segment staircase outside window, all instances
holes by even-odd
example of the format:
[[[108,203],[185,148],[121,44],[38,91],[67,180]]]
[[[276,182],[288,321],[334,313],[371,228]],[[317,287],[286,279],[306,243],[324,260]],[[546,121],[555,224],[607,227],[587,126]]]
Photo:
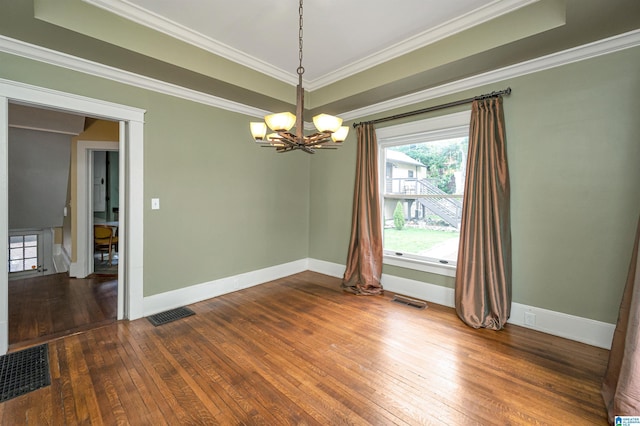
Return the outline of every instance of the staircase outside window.
[[[380,149],[381,193],[383,220],[383,244],[385,261],[393,259],[409,262],[408,267],[415,262],[454,268],[457,262],[468,146],[468,122],[464,117],[449,129],[440,128],[432,132],[426,131],[406,134],[400,126],[390,131],[388,139],[379,137]],[[398,132],[398,136],[390,132]]]

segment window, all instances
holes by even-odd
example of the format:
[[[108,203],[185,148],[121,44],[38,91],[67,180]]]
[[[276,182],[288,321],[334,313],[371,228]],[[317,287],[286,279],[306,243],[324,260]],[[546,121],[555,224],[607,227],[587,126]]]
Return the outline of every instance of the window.
[[[9,272],[13,273],[34,270],[38,268],[38,234],[25,234],[23,235],[13,235],[9,237]]]
[[[426,120],[379,129],[377,135],[380,146],[380,182],[383,224],[383,242],[385,263],[454,276],[458,250],[468,143],[469,111]]]

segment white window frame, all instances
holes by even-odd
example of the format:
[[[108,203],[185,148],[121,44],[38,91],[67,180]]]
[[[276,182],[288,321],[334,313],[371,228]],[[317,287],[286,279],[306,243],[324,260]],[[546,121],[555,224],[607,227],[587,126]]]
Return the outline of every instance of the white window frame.
[[[36,236],[36,261],[37,269],[23,269],[13,272],[9,271],[9,279],[22,278],[29,276],[41,275],[43,269],[43,230],[39,229],[25,229],[23,230],[9,230],[9,240],[12,237],[21,237],[23,241],[21,247],[23,254],[22,262],[24,267],[25,254],[26,248],[24,240],[25,236]],[[9,264],[11,260],[11,256],[9,256]],[[12,249],[9,242],[10,252]]]
[[[377,129],[376,134],[379,147],[378,161],[379,169],[380,206],[384,209],[385,148],[413,143],[419,143],[469,136],[470,110],[437,117]],[[456,265],[438,263],[433,261],[414,257],[400,256],[390,251],[385,250],[383,256],[383,264],[395,266],[448,276],[455,277],[456,271]],[[381,228],[385,225],[380,223]]]

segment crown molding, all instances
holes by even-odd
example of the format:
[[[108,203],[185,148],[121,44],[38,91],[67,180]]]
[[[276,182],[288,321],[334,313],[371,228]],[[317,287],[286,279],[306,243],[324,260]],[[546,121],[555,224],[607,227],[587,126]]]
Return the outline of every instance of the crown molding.
[[[311,92],[340,80],[443,39],[541,0],[494,0],[489,4],[397,43],[387,48],[327,74],[320,78],[309,81],[305,80],[304,84]],[[81,1],[115,14],[135,23],[152,29],[257,71],[288,84],[297,85],[297,74],[287,72],[270,64],[164,17],[124,0],[83,0]]]
[[[339,114],[345,122],[407,106],[467,90],[550,69],[627,49],[640,46],[640,29],[639,29],[566,50],[530,60],[506,67],[452,82],[411,94]]]
[[[640,46],[640,29],[639,29],[588,44],[453,82],[438,86],[408,95],[339,114],[346,121],[354,120],[459,92],[576,62]],[[261,119],[271,112],[221,98],[112,67],[6,37],[0,35],[0,52],[3,52],[122,83],[196,102]]]
[[[232,47],[166,18],[142,8],[125,0],[81,0],[84,2],[122,17],[137,24],[144,26],[229,60],[257,71],[281,81],[296,86],[298,81],[297,74],[288,72],[281,69]]]
[[[127,120],[133,122],[137,122],[144,123],[144,116],[146,110],[130,106],[126,106],[103,100],[91,99],[80,95],[69,93],[65,93],[55,90],[47,88],[39,87],[24,83],[0,78],[0,92],[3,96],[16,101],[20,104],[33,105],[55,106],[56,110],[74,113],[81,111],[89,111],[97,114],[105,118],[110,118],[116,120]]]
[[[310,81],[306,84],[308,90],[313,91],[329,85],[343,79],[364,71],[368,69],[449,37],[468,29],[539,1],[540,0],[496,0],[480,8],[425,31],[366,57],[346,66],[329,73],[317,79]]]
[[[162,81],[106,65],[94,62],[60,52],[27,43],[0,35],[0,52],[3,52],[76,71],[157,92],[234,112],[262,118],[271,112],[246,105]]]

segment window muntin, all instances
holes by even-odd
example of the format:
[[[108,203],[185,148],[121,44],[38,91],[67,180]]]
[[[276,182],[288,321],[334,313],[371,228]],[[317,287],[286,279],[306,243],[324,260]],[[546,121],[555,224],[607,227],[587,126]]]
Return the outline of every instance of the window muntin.
[[[23,235],[11,235],[9,238],[9,272],[11,273],[34,270],[38,268],[38,234],[25,234]]]
[[[380,147],[380,184],[383,219],[384,253],[386,263],[450,275],[456,266],[468,143],[469,112],[465,112],[377,130]],[[394,217],[400,202],[405,224],[399,230]],[[434,265],[437,270],[430,269],[429,265]]]

